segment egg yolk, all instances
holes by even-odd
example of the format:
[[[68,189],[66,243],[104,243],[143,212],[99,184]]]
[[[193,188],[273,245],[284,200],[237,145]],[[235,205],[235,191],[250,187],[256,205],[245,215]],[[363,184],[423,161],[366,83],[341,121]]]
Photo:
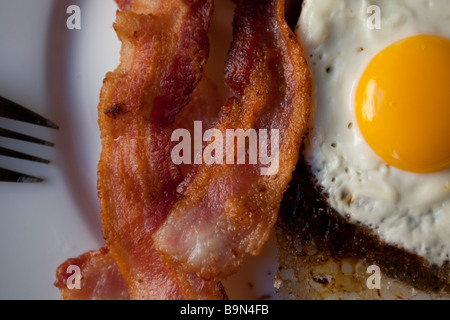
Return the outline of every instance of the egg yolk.
[[[418,173],[425,173],[436,172],[450,167],[450,40],[436,36],[428,35],[418,35],[399,41],[380,52],[371,62],[363,75],[356,92],[356,114],[360,129],[366,141],[377,154],[388,164],[403,170]]]

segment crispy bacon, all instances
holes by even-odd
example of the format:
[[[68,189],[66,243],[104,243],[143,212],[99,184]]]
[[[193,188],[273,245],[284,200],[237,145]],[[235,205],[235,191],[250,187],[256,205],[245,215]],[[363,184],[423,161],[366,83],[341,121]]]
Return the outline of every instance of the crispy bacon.
[[[153,236],[157,249],[164,253],[168,259],[181,263],[188,272],[196,272],[206,279],[222,279],[236,271],[247,253],[257,255],[268,238],[276,219],[283,193],[287,187],[298,159],[298,154],[307,125],[311,90],[311,81],[306,62],[302,56],[302,50],[294,35],[287,25],[284,16],[284,0],[238,0],[234,23],[234,38],[226,67],[226,82],[235,96],[230,98],[222,109],[220,118],[215,127],[225,136],[226,129],[278,129],[280,139],[279,172],[272,176],[262,176],[260,172],[261,164],[253,165],[202,164],[194,169],[179,189],[182,198],[174,204],[169,216]]]
[[[195,89],[191,96],[190,103],[185,107],[181,111],[175,118],[174,127],[176,129],[187,129],[190,133],[191,137],[194,137],[194,122],[199,120],[202,124],[203,133],[213,125],[214,121],[216,121],[221,108],[223,99],[218,89],[213,81],[204,73],[204,74],[199,84]],[[183,177],[186,177],[192,168],[192,162],[189,164],[180,163],[179,167],[182,173]],[[194,142],[192,138],[191,149],[194,150]]]
[[[201,78],[202,70],[208,54],[208,44],[207,33],[213,8],[213,0],[181,0],[169,1],[133,0],[129,1],[119,0],[119,7],[126,11],[118,12],[115,28],[122,43],[121,62],[115,72],[107,74],[101,93],[99,108],[99,125],[101,130],[102,150],[98,171],[99,176],[98,185],[106,243],[128,285],[131,299],[221,299],[226,297],[220,283],[203,280],[193,273],[186,273],[180,266],[167,261],[155,248],[152,235],[165,219],[169,210],[177,199],[176,188],[182,179],[180,169],[171,162],[170,153],[174,118],[189,101],[189,96]]]
[[[63,300],[129,300],[129,295],[127,285],[121,274],[117,264],[109,253],[107,248],[103,248],[97,251],[91,251],[76,258],[69,259],[58,267],[57,272],[57,279],[54,285],[59,288],[62,294]],[[79,282],[80,288],[70,287],[70,284],[74,285],[76,275],[74,270],[69,267],[78,267],[81,272]]]
[[[130,298],[126,281],[123,277],[116,262],[110,254],[106,247],[96,251],[91,251],[76,258],[69,259],[59,266],[56,273],[56,277],[55,286],[59,288],[62,294],[62,299],[67,300],[125,300]],[[189,104],[175,117],[174,128],[187,128],[193,135],[193,121],[201,121],[206,124],[206,127],[215,120],[220,109],[220,95],[214,83],[204,74],[200,82],[191,95]],[[69,289],[67,282],[73,274],[73,271],[68,271],[69,266],[76,266],[80,268],[82,280],[80,289],[73,288]],[[191,166],[187,165],[181,168],[182,173],[186,174],[190,170]]]

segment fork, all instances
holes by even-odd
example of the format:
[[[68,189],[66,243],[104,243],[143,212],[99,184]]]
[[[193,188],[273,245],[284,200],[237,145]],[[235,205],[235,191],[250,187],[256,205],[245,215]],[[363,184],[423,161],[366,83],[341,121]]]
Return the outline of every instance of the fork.
[[[54,129],[60,129],[57,125],[51,121],[28,109],[18,104],[0,96],[0,117],[2,117],[29,123],[47,127]],[[0,167],[0,181],[7,182],[42,182],[43,179],[25,174],[5,169]],[[13,131],[2,128],[0,128],[0,136],[2,137],[35,143],[51,147],[55,145],[50,142]],[[6,148],[0,147],[0,156],[10,157],[48,164],[51,161],[37,157]]]

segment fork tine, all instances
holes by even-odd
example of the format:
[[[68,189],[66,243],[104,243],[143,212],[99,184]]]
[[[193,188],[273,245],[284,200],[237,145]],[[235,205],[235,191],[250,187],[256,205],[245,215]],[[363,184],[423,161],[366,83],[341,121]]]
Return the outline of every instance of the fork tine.
[[[53,147],[54,145],[53,143],[43,140],[26,135],[22,134],[12,131],[6,129],[0,128],[0,136],[8,138],[20,140],[34,143],[41,144],[46,146]]]
[[[1,147],[0,148],[0,155],[3,156],[11,157],[16,158],[42,163],[43,163],[47,164],[51,162],[48,160],[33,156],[23,153],[8,149]]]
[[[12,182],[33,183],[37,183],[45,181],[43,179],[12,171],[6,169],[0,168],[0,181],[7,182]]]
[[[60,129],[57,125],[51,121],[28,109],[17,104],[7,99],[0,96],[0,117],[3,117],[30,123],[39,125],[55,129]]]

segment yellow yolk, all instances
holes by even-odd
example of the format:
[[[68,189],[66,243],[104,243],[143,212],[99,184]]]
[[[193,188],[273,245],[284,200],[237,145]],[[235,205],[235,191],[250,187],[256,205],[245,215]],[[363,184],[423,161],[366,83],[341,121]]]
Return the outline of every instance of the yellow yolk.
[[[426,35],[418,35],[400,41],[388,47],[376,56],[365,71],[356,92],[356,115],[362,133],[367,142],[376,153],[388,164],[403,170],[418,173],[425,173],[436,172],[450,167],[450,40],[436,36]]]

